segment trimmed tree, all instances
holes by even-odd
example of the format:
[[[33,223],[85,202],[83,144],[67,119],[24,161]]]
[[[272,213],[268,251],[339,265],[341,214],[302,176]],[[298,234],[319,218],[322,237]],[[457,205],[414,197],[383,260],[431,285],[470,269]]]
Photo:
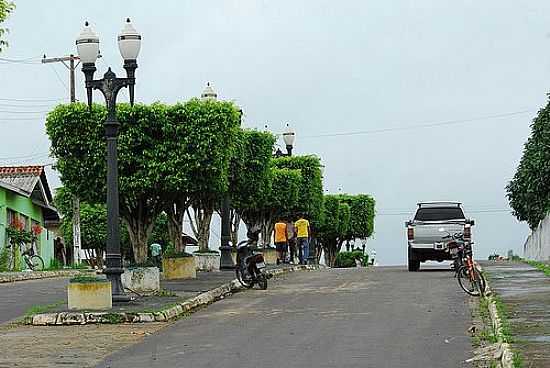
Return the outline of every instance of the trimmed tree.
[[[15,9],[15,5],[12,1],[0,0],[0,52],[2,52],[4,48],[8,46],[8,42],[4,38],[5,34],[10,30],[1,26],[5,22],[9,16]]]
[[[236,234],[240,220],[243,220],[248,229],[261,226],[264,220],[264,210],[271,197],[273,170],[271,166],[272,151],[276,138],[271,133],[254,130],[240,130],[231,164],[230,185],[229,189],[230,193],[231,203],[234,209],[232,216],[234,244],[237,243]]]
[[[320,160],[317,156],[308,155],[306,156],[294,156],[277,158],[273,160],[274,166],[278,168],[284,168],[296,170],[300,170],[301,176],[301,182],[299,188],[299,197],[294,206],[289,212],[295,215],[302,212],[308,219],[314,229],[318,228],[322,221],[323,215],[323,197],[322,166]]]
[[[512,181],[506,187],[507,197],[514,214],[519,221],[526,221],[529,225],[531,229],[535,229],[539,223],[546,215],[550,209],[550,149],[550,103],[538,112],[531,126],[531,134],[524,147],[523,155]]]
[[[293,169],[279,168],[271,168],[271,189],[268,195],[260,216],[261,221],[259,224],[261,227],[262,243],[264,247],[270,244],[275,222],[280,219],[293,217],[297,214],[293,212],[297,205],[299,198],[300,190],[300,186],[303,182],[301,171]]]
[[[168,205],[168,213],[170,220],[171,231],[177,238],[181,238],[184,213],[188,214],[193,232],[199,244],[199,251],[208,251],[211,218],[214,210],[218,207],[223,194],[227,192],[230,160],[233,154],[240,123],[240,113],[233,103],[224,101],[193,99],[185,103],[173,106],[170,110],[170,131],[175,133],[164,150],[168,158],[163,164],[170,174],[163,179],[168,186],[165,193],[172,203]],[[193,214],[189,211],[189,206],[193,208]]]
[[[151,233],[154,220],[163,207],[161,195],[163,179],[157,170],[159,164],[157,151],[163,142],[167,115],[165,105],[157,103],[149,106],[121,104],[117,105],[117,117],[120,123],[120,135],[118,140],[120,213],[123,220],[127,227],[135,262],[142,265],[147,259],[147,241]],[[46,128],[52,144],[51,153],[57,160],[56,167],[64,184],[71,193],[78,193],[79,198],[90,204],[104,204],[106,195],[106,168],[105,151],[106,147],[103,124],[106,114],[105,107],[95,104],[90,111],[86,105],[80,102],[66,105],[60,105],[47,115]]]
[[[334,266],[337,255],[341,248],[343,242],[349,232],[351,211],[349,205],[341,201],[339,195],[324,195],[324,210],[323,221],[319,228],[317,236],[317,240],[324,252],[325,259],[325,263],[330,266]]]

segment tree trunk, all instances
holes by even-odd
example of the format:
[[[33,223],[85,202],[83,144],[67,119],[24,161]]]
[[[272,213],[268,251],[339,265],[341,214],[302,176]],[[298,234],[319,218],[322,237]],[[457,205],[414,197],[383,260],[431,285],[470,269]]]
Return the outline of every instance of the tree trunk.
[[[267,219],[266,219],[262,225],[262,244],[264,248],[268,247],[272,244],[271,243],[272,234],[274,230],[274,225],[273,221],[269,218]]]
[[[230,221],[231,227],[230,238],[233,246],[237,246],[239,239],[239,227],[240,229],[241,218],[237,211],[233,209],[231,209],[230,216]]]
[[[193,207],[194,217],[194,221],[187,209],[188,216],[191,223],[191,226],[198,243],[199,252],[204,252],[209,251],[209,245],[210,229],[211,221],[213,213],[213,208],[199,208]]]
[[[168,218],[168,228],[169,236],[173,244],[176,251],[181,253],[185,252],[185,246],[182,235],[183,233],[183,221],[186,211],[188,207],[188,203],[186,199],[176,200],[172,205],[170,205],[167,210]]]
[[[147,260],[148,250],[148,246],[147,242],[152,231],[153,227],[152,220],[147,223],[136,219],[132,219],[131,221],[124,219],[125,224],[126,223],[134,255],[134,260],[136,264],[144,264]]]

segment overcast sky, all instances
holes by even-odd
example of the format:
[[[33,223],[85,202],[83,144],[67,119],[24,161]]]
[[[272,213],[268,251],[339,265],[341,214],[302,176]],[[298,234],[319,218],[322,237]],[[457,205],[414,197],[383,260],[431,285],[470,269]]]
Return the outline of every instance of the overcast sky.
[[[493,251],[504,253],[508,248],[521,252],[528,229],[509,214],[504,188],[515,171],[536,110],[545,104],[550,78],[550,1],[518,1],[510,0],[460,1],[441,0],[423,1],[296,1],[282,0],[142,1],[18,0],[16,11],[8,22],[10,47],[0,57],[26,61],[22,63],[0,61],[0,164],[52,163],[47,154],[50,144],[44,132],[44,112],[68,97],[68,73],[63,65],[41,65],[38,58],[44,53],[52,57],[76,52],[74,41],[85,20],[89,20],[99,35],[103,57],[97,67],[102,73],[108,65],[121,74],[122,66],[115,39],[128,15],[143,36],[142,51],[138,62],[136,100],[148,103],[158,100],[171,103],[198,96],[209,80],[222,98],[234,100],[245,110],[245,126],[262,128],[266,123],[276,133],[289,121],[297,132],[296,154],[319,154],[325,166],[325,186],[330,192],[371,193],[377,200],[376,234],[368,246],[375,247],[382,264],[404,264],[407,255],[403,222],[411,216],[417,201],[446,199],[462,201],[477,221],[475,232],[478,256],[485,257]],[[82,101],[84,92],[80,70],[77,81],[77,95]],[[60,182],[52,170],[48,178],[55,187]],[[363,131],[370,134],[333,135]],[[59,99],[55,101],[30,101],[34,99]]]

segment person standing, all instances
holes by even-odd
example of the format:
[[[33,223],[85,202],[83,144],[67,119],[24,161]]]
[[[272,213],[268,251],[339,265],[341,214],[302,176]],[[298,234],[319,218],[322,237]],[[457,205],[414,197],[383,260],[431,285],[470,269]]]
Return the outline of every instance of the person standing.
[[[287,226],[285,222],[280,220],[275,224],[274,231],[274,242],[276,247],[277,257],[277,265],[284,262],[286,258],[287,249],[288,243],[287,230]]]
[[[309,222],[302,214],[299,219],[296,221],[295,225],[297,233],[297,243],[299,254],[300,264],[307,264],[307,260],[309,255],[309,242],[310,226]]]
[[[293,265],[297,256],[296,234],[296,229],[293,221],[289,220],[287,223],[287,234],[289,253],[289,262]]]
[[[162,270],[161,253],[162,249],[161,245],[157,243],[152,243],[150,246],[151,255],[154,263],[159,269],[161,272]]]

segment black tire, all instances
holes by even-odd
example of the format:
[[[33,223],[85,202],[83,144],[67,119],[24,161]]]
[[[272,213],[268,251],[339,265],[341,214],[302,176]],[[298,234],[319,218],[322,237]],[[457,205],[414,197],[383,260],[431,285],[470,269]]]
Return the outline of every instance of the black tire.
[[[254,283],[253,282],[249,282],[243,279],[243,277],[239,266],[237,266],[236,269],[236,276],[238,280],[241,284],[244,287],[249,289],[253,287]]]
[[[477,268],[474,267],[472,271],[472,275],[471,277],[469,271],[466,266],[462,266],[459,270],[457,276],[458,282],[461,288],[468,294],[472,296],[479,296],[484,294],[486,284],[485,280]]]
[[[29,267],[34,271],[42,271],[44,268],[45,267],[43,259],[39,256],[38,255],[34,255],[29,258]]]
[[[260,275],[258,275],[258,286],[259,286],[261,290],[266,290],[268,285],[267,278],[265,275],[260,273]]]
[[[411,249],[409,249],[408,256],[408,271],[411,272],[417,272],[420,268],[420,261],[415,258],[414,255],[414,254]]]

